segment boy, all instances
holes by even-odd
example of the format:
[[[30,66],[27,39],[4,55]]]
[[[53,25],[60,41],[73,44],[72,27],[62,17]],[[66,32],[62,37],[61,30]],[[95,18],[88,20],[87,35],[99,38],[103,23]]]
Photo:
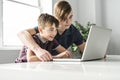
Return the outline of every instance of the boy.
[[[41,14],[38,19],[38,27],[39,33],[36,34],[32,36],[35,42],[43,49],[47,50],[48,52],[49,53],[45,54],[41,52],[40,51],[41,55],[39,57],[33,52],[35,51],[33,51],[27,47],[25,45],[21,51],[19,56],[15,62],[17,63],[22,62],[27,62],[42,61],[50,61],[54,58],[66,58],[71,56],[71,53],[65,49],[65,48],[58,44],[58,42],[53,38],[55,37],[57,33],[57,29],[59,25],[59,24],[58,20],[51,15],[47,14]],[[54,48],[57,51],[61,54],[55,55],[51,53]],[[47,57],[49,59],[46,59],[46,55]],[[63,53],[61,53],[59,52],[61,52]]]

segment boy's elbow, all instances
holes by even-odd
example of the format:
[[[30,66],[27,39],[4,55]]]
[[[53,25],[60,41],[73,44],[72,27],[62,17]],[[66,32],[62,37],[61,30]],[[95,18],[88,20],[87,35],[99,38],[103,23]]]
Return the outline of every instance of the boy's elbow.
[[[33,62],[35,61],[31,58],[27,58],[27,62]]]
[[[33,60],[31,59],[27,59],[27,62],[33,62]]]
[[[20,39],[25,37],[26,36],[30,36],[37,33],[35,31],[34,29],[27,29],[22,31],[21,30],[18,34],[17,32],[17,35]]]

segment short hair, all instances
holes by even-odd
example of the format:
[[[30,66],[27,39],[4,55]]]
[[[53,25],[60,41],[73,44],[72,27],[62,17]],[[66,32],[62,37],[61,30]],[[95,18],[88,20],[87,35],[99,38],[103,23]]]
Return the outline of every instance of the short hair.
[[[68,16],[72,10],[71,6],[68,2],[64,0],[61,0],[57,2],[54,7],[54,16],[59,20],[66,20]]]
[[[51,15],[46,13],[42,13],[38,18],[38,26],[41,26],[43,28],[47,26],[52,26],[54,23],[56,28],[59,26],[59,22],[55,17]]]

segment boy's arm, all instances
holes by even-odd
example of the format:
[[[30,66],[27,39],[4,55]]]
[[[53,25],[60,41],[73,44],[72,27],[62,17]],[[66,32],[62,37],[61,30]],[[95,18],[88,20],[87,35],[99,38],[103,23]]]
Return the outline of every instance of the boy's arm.
[[[52,60],[44,59],[44,57],[42,53],[41,56],[38,58],[32,50],[28,49],[27,52],[27,61],[29,62],[40,61],[44,62],[45,61],[50,61]]]
[[[67,58],[71,57],[71,53],[63,47],[60,45],[55,49],[60,53],[57,55],[52,57],[55,58]]]
[[[28,62],[41,61],[34,53],[34,52],[29,49],[27,51],[27,60]]]
[[[83,52],[85,47],[85,42],[82,43],[82,44],[78,46],[81,52]]]
[[[32,50],[36,52],[40,47],[38,45],[34,40],[32,37],[33,34],[37,34],[36,33],[34,29],[28,29],[23,31],[22,31],[17,34],[17,35],[22,42],[22,43],[28,47]]]
[[[42,53],[44,57],[43,60],[52,60],[52,57],[48,51],[44,50],[40,47],[39,46],[34,40],[32,37],[33,34],[36,34],[36,31],[33,29],[28,29],[23,31],[22,31],[18,33],[18,36],[19,38],[24,44],[25,45],[29,48],[35,53],[38,58],[40,58],[40,57]]]

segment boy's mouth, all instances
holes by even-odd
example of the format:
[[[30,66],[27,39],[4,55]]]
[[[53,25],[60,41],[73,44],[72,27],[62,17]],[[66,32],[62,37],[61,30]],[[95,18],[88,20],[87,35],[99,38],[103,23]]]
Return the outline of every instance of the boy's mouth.
[[[69,28],[69,25],[65,25],[66,28]]]
[[[50,36],[50,38],[55,38],[52,36]]]

